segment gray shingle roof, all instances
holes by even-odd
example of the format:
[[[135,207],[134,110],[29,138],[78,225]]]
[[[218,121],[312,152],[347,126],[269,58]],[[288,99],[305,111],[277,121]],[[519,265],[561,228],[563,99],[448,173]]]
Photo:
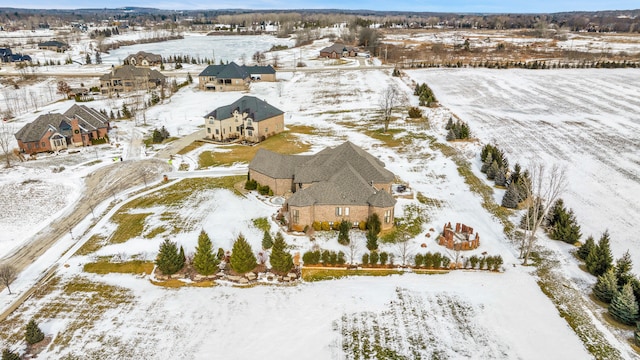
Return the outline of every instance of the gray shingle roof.
[[[231,104],[217,108],[205,116],[205,118],[213,117],[218,120],[230,118],[234,110],[237,110],[241,113],[247,113],[252,120],[258,122],[284,113],[283,111],[269,104],[268,103],[253,96],[244,96]]]
[[[323,52],[330,52],[328,53],[335,52],[340,54],[344,51],[355,51],[356,49],[350,46],[346,46],[345,44],[341,43],[335,43],[332,45],[327,47],[320,50],[321,54]]]
[[[146,58],[151,61],[154,62],[161,62],[162,60],[162,56],[158,54],[155,54],[143,51],[140,51],[135,54],[131,54],[124,59],[127,60],[132,58],[136,58],[136,59],[140,57],[142,58]]]
[[[70,121],[63,114],[53,113],[51,114],[43,114],[39,116],[32,122],[27,124],[23,127],[15,134],[15,138],[25,143],[39,141],[45,133],[51,129],[58,132],[61,123]]]
[[[276,70],[270,65],[263,66],[259,66],[255,65],[257,66],[244,66],[245,69],[248,73],[253,74],[275,74]]]
[[[263,66],[251,66],[239,65],[234,62],[224,65],[209,65],[197,76],[211,76],[219,78],[237,78],[244,79],[250,76],[250,74],[275,74],[276,70],[271,65]]]
[[[68,46],[67,44],[59,41],[53,40],[51,41],[46,41],[38,44],[39,47],[48,47],[55,46],[59,48],[63,47]]]
[[[109,80],[113,78],[122,79],[133,79],[141,77],[148,77],[149,80],[156,80],[165,81],[165,76],[158,71],[154,69],[145,68],[141,67],[136,67],[132,65],[124,65],[114,69],[113,71],[103,75],[100,78],[100,80]]]
[[[27,124],[15,134],[15,138],[25,143],[39,141],[46,132],[50,129],[66,136],[70,136],[70,124],[73,117],[77,118],[80,128],[86,131],[91,131],[100,128],[104,128],[108,127],[109,119],[99,112],[84,105],[79,105],[75,104],[63,114],[53,113],[40,115],[32,122]]]
[[[296,167],[310,159],[313,155],[288,155],[276,153],[265,149],[259,149],[249,165],[249,168],[263,174],[275,179],[293,179]]]

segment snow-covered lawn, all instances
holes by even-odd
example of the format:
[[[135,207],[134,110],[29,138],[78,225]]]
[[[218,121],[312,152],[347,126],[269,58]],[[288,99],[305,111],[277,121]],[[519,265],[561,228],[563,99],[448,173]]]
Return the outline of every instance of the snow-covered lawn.
[[[547,297],[540,290],[530,269],[518,266],[517,251],[505,236],[500,222],[482,207],[482,199],[465,184],[452,160],[430,146],[432,140],[444,142],[444,124],[452,113],[469,123],[475,136],[484,142],[496,142],[507,152],[512,164],[534,154],[546,160],[559,159],[570,168],[570,186],[564,200],[576,212],[585,234],[610,230],[616,255],[632,246],[621,246],[632,241],[630,221],[640,216],[637,204],[638,180],[638,88],[631,70],[492,71],[480,69],[408,71],[410,78],[391,78],[389,69],[328,69],[321,60],[311,59],[328,41],[319,41],[307,48],[278,52],[286,62],[301,55],[315,70],[278,73],[279,83],[255,83],[249,92],[286,112],[285,124],[309,126],[314,130],[296,137],[312,145],[310,153],[348,140],[377,156],[414,192],[435,200],[432,205],[422,205],[428,217],[422,233],[412,241],[411,252],[448,252],[435,243],[435,236],[446,222],[464,222],[481,234],[481,247],[467,254],[500,254],[505,262],[503,273],[457,271],[444,275],[406,275],[380,278],[353,278],[283,287],[260,286],[244,289],[228,287],[166,289],[152,285],[146,278],[129,275],[95,275],[82,272],[82,265],[103,256],[154,258],[161,240],[168,237],[193,252],[199,230],[206,229],[216,247],[229,249],[237,234],[243,233],[257,252],[262,234],[250,223],[257,217],[270,217],[278,208],[256,196],[239,197],[223,189],[194,192],[186,203],[132,209],[131,213],[148,213],[145,232],[164,225],[163,214],[176,214],[185,231],[159,233],[149,239],[139,235],[126,242],[106,246],[91,255],[70,257],[59,271],[61,281],[50,293],[30,299],[10,320],[20,324],[37,314],[46,333],[63,345],[50,346],[41,356],[56,359],[70,353],[90,358],[209,358],[213,355],[231,358],[260,358],[350,359],[366,353],[378,341],[379,351],[389,351],[410,358],[419,356],[449,358],[587,359],[590,355]],[[116,122],[119,148],[104,146],[104,157],[126,152],[132,138],[164,125],[172,135],[184,136],[201,128],[204,114],[245,94],[235,93],[210,93],[197,91],[195,83],[147,112],[147,126],[128,121]],[[424,110],[430,124],[407,123],[404,112],[389,126],[396,137],[408,138],[409,146],[389,146],[372,135],[382,126],[377,120],[379,94],[393,82],[415,106],[412,80],[429,83],[444,107]],[[44,159],[0,171],[0,185],[11,187],[39,171],[50,172],[48,160]],[[114,299],[96,291],[73,291],[74,283],[86,281],[114,285]],[[453,144],[478,172],[480,142]],[[92,228],[83,223],[82,242],[93,235],[110,236],[115,226],[105,218]],[[33,222],[22,216],[13,216],[13,234],[21,234],[14,244],[22,244]],[[63,192],[65,174],[79,182],[72,169],[92,169],[77,162],[58,175],[48,177]],[[302,252],[314,245],[301,235],[285,236],[295,250]],[[106,99],[87,104],[92,107],[117,109],[125,99]],[[323,249],[342,250],[333,236],[319,236],[316,241]],[[553,249],[566,258],[563,266],[569,273],[578,269],[568,255],[568,245]],[[64,199],[42,212],[41,217],[74,202],[71,193],[64,193]],[[47,309],[64,302],[78,305],[62,312]],[[62,255],[60,251],[43,256],[42,261],[52,263]],[[42,111],[66,109],[71,102],[46,106]],[[417,200],[401,199],[398,205],[398,215],[402,215],[402,206]],[[18,343],[0,336],[0,347]],[[21,116],[16,123],[31,121],[37,114]],[[78,323],[85,314],[91,314],[91,321]],[[0,296],[3,305],[9,297],[4,291]],[[383,245],[382,250],[396,251],[391,245]],[[207,145],[196,151],[205,151],[216,147]],[[89,161],[93,151],[81,153]],[[494,189],[498,201],[502,191]],[[356,258],[365,252],[363,244]]]

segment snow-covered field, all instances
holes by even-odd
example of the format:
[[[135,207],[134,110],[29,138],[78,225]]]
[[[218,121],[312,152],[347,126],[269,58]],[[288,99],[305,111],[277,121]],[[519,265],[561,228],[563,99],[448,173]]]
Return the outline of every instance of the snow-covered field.
[[[441,70],[409,71],[410,76],[418,82],[426,82],[436,92],[438,100],[470,125],[474,136],[484,143],[494,143],[504,150],[512,165],[518,162],[523,165],[536,160],[559,164],[567,168],[569,184],[564,195],[565,205],[573,209],[582,228],[583,239],[592,234],[597,240],[606,229],[610,232],[614,257],[619,257],[628,249],[632,255],[636,271],[640,269],[640,241],[634,229],[640,216],[640,85],[636,80],[639,74],[638,70],[530,71],[513,70],[502,71],[478,70]],[[476,168],[481,165],[477,153]]]
[[[166,289],[152,285],[147,278],[128,275],[95,275],[82,272],[82,265],[101,256],[153,258],[166,233],[107,246],[90,255],[67,258],[58,271],[61,281],[50,293],[29,299],[10,320],[21,324],[36,314],[46,334],[53,337],[53,343],[38,358],[52,359],[70,355],[91,359],[144,358],[148,359],[228,357],[331,359],[376,358],[376,350],[411,358],[588,359],[590,355],[547,297],[540,290],[530,268],[520,267],[516,249],[505,237],[500,222],[482,207],[480,197],[470,192],[451,160],[430,147],[426,135],[444,142],[444,124],[452,112],[469,123],[475,136],[484,142],[496,142],[507,152],[512,164],[535,155],[547,160],[557,159],[571,168],[566,203],[575,211],[585,234],[598,235],[608,227],[617,256],[629,247],[638,266],[639,252],[631,247],[631,221],[638,217],[638,97],[637,72],[626,70],[491,71],[480,69],[409,71],[409,78],[393,78],[390,69],[351,69],[355,62],[336,69],[315,58],[318,49],[329,43],[323,40],[308,47],[277,52],[282,61],[302,57],[312,70],[278,74],[279,83],[255,83],[249,92],[286,112],[285,124],[313,126],[312,134],[298,134],[299,139],[312,145],[310,153],[348,140],[377,156],[412,189],[442,204],[425,208],[428,219],[423,232],[412,241],[411,251],[447,251],[425,236],[433,226],[438,232],[445,222],[465,222],[481,234],[482,246],[472,253],[500,254],[505,261],[503,274],[461,271],[441,275],[408,274],[378,278],[353,278],[288,286],[261,286],[245,289],[229,287]],[[169,237],[192,252],[200,229],[207,230],[215,247],[228,248],[241,231],[257,252],[262,235],[250,224],[253,218],[272,215],[278,208],[254,196],[241,198],[224,189],[194,194],[180,207],[161,206],[134,210],[151,214],[144,225],[150,230],[162,224],[162,215],[169,210],[190,222],[187,230]],[[130,141],[159,126],[166,126],[172,135],[183,136],[199,129],[204,114],[245,94],[235,93],[207,93],[198,91],[195,84],[147,111],[147,125],[117,122],[120,148],[105,146],[94,158],[105,159],[116,154],[129,154]],[[382,127],[375,120],[379,97],[386,84],[395,83],[415,106],[412,80],[429,83],[444,107],[425,110],[431,127],[404,122],[404,113],[389,126],[398,136],[413,135],[410,148],[391,148],[364,133]],[[99,163],[88,166],[94,150],[46,181],[53,181],[49,195],[64,193],[58,202],[40,201],[39,215],[46,223],[55,209],[71,206],[76,195],[64,189],[78,185],[81,175]],[[0,185],[24,193],[42,191],[42,184],[22,181],[51,170],[51,158],[0,170]],[[0,305],[22,294],[41,271],[58,259],[63,251],[43,255],[40,266],[24,273],[15,285],[16,296],[0,292]],[[33,224],[32,217],[13,215],[10,225],[0,216],[0,226],[18,237],[11,247],[24,243]],[[81,242],[95,235],[109,236],[115,227],[106,217],[91,228],[83,222]],[[65,287],[80,280],[113,286],[113,298],[96,292]],[[479,143],[456,143],[465,156],[478,168]],[[287,235],[286,240],[299,252],[312,247],[311,242],[303,236]],[[316,241],[322,248],[344,250],[334,238],[320,235]],[[118,108],[122,102],[107,99],[86,104],[98,108]],[[0,335],[0,347],[22,348],[22,343],[7,340],[9,333]],[[71,101],[45,106],[41,111],[66,110]],[[197,152],[220,149],[207,144],[185,158],[196,159]],[[16,125],[32,120],[38,115],[32,113],[17,118]],[[2,203],[0,213],[15,208],[15,203]],[[566,258],[568,271],[578,270],[575,261]],[[75,179],[71,185],[61,180],[66,175]],[[411,200],[400,200],[398,212]],[[383,251],[397,251],[390,245],[382,245]],[[70,246],[70,239],[61,239],[61,245]]]

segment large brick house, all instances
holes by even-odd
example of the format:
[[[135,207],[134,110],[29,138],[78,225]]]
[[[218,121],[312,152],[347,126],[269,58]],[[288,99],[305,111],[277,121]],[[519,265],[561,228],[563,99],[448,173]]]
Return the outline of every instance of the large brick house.
[[[153,89],[166,82],[166,77],[157,70],[144,67],[138,67],[131,65],[125,65],[112,68],[112,71],[100,77],[100,81],[101,93],[110,95],[121,92],[128,92],[138,90],[148,90]]]
[[[251,81],[276,81],[276,71],[271,65],[263,66],[249,66],[239,65],[234,62],[224,65],[210,65],[206,68],[198,75],[199,87],[201,90],[222,91],[241,91],[248,90]]]
[[[259,142],[284,130],[284,112],[278,109],[264,101],[252,96],[244,96],[231,104],[217,108],[205,116],[205,126],[206,130],[205,137],[217,141],[228,141],[238,139],[254,142]]]
[[[20,150],[29,154],[61,150],[73,147],[90,146],[93,139],[102,139],[106,137],[109,129],[109,118],[103,114],[83,105],[75,104],[63,114],[53,113],[40,115],[32,122],[27,124],[15,134]]]
[[[341,43],[334,43],[333,45],[324,48],[320,50],[320,57],[323,58],[333,58],[333,59],[345,57],[353,57],[357,56],[358,49]]]
[[[68,50],[69,46],[65,43],[60,41],[54,40],[50,41],[47,41],[39,43],[38,46],[39,49],[49,50],[59,52],[63,52],[67,50]]]
[[[375,212],[379,216],[383,229],[393,228],[395,199],[391,194],[391,185],[396,176],[384,167],[385,163],[348,141],[334,148],[328,147],[314,155],[286,155],[260,149],[249,165],[249,177],[262,185],[268,185],[276,195],[283,195],[287,199],[283,207],[290,229],[301,230],[306,226],[310,226],[316,221],[333,223],[347,220],[356,223],[362,222]]]
[[[162,55],[156,54],[140,51],[135,54],[132,54],[126,57],[123,61],[125,65],[144,66],[148,67],[151,66],[160,66],[162,63]]]

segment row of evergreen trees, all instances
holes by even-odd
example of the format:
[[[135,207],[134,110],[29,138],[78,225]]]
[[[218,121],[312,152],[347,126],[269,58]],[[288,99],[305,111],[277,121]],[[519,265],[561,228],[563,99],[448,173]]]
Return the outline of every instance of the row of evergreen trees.
[[[486,61],[472,62],[465,63],[461,61],[453,62],[413,62],[408,66],[411,68],[461,68],[465,67],[472,68],[508,69],[512,68],[527,69],[578,69],[601,68],[640,68],[640,62],[624,60],[620,61],[610,61],[606,60],[602,61],[561,62],[559,61],[548,63],[545,61],[533,61],[529,62],[517,61],[490,61]]]
[[[198,236],[198,243],[191,264],[196,272],[206,276],[214,274],[219,268],[220,263],[225,259],[225,252],[220,248],[216,254],[213,253],[213,247],[210,237],[203,229]],[[159,270],[166,275],[172,275],[183,269],[188,262],[182,246],[178,247],[175,242],[166,239],[161,245],[155,262]],[[278,273],[288,273],[294,267],[292,256],[287,250],[287,245],[282,234],[278,232],[273,240],[266,231],[262,242],[265,249],[271,249],[270,260],[272,270]],[[228,265],[236,273],[243,274],[255,269],[257,265],[257,259],[251,247],[241,233],[234,243]]]
[[[417,84],[414,91],[414,95],[419,97],[419,105],[429,107],[437,101],[433,92],[425,82],[421,84]]]
[[[628,251],[613,264],[613,258],[610,248],[610,237],[608,231],[604,231],[597,244],[591,235],[577,251],[577,256],[584,261],[588,272],[598,277],[593,289],[594,296],[608,305],[609,314],[617,321],[627,325],[634,325],[640,318],[640,279],[631,272],[633,265],[631,257]],[[635,337],[640,346],[640,323],[638,322]]]
[[[459,120],[453,123],[453,119],[450,117],[445,127],[448,133],[445,140],[450,141],[461,139],[469,139],[471,134],[470,129],[467,123]]]

